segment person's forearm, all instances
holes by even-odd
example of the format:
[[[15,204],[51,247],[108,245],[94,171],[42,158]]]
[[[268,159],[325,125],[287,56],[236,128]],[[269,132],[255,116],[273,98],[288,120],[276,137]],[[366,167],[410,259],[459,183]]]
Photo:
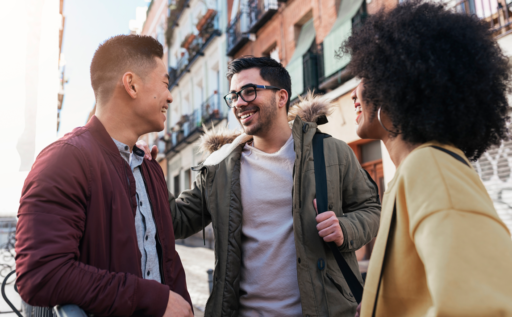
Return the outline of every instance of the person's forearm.
[[[344,242],[340,249],[343,252],[351,252],[359,249],[368,243],[374,238],[376,237],[380,220],[380,205],[376,202],[374,207],[373,204],[367,204],[364,208],[350,212],[345,213],[342,217],[338,217],[342,229],[344,234]]]
[[[70,220],[43,213],[24,213],[19,216],[17,228],[16,260],[17,283],[20,294],[24,301],[35,306],[50,307],[61,304],[75,304],[88,312],[99,315],[113,315],[126,316],[131,315],[135,311],[150,311],[151,315],[157,311],[157,307],[165,307],[161,297],[168,298],[168,287],[153,281],[146,281],[132,274],[119,272],[111,272],[79,262],[78,240],[81,234],[79,231],[73,231],[68,225]]]
[[[106,316],[112,315],[121,316],[129,316],[136,312],[140,312],[146,315],[157,315],[162,316],[167,303],[169,287],[151,280],[144,280],[128,273],[114,273],[98,269],[70,259],[63,262],[61,259],[55,259],[26,272],[27,265],[22,265],[18,269],[17,283],[20,295],[24,301],[33,306],[51,307],[63,304],[75,304],[88,313]],[[36,261],[29,258],[28,261]]]
[[[184,239],[200,231],[211,222],[211,217],[206,207],[206,203],[202,198],[202,193],[195,182],[194,187],[195,188],[182,192],[178,198],[176,198],[169,192],[169,201],[173,222],[173,227],[176,240],[177,239]]]

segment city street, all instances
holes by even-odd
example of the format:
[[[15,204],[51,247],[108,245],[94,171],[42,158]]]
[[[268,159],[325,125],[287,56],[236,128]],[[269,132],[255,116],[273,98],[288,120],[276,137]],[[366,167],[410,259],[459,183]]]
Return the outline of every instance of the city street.
[[[214,263],[215,259],[213,250],[200,247],[189,247],[180,245],[176,245],[176,249],[179,254],[185,270],[188,290],[194,306],[195,316],[203,316],[204,311],[209,295],[209,291],[207,269],[214,269]]]
[[[403,14],[405,28],[383,14],[398,11],[416,1],[396,0],[20,0],[3,2],[0,12],[2,43],[10,43],[0,54],[2,109],[0,131],[6,138],[0,176],[0,283],[5,282],[5,296],[21,311],[22,301],[14,286],[16,274],[4,279],[15,268],[14,247],[16,242],[19,281],[25,295],[40,303],[78,303],[101,315],[162,314],[168,289],[190,295],[195,316],[204,317],[217,260],[218,285],[208,305],[209,316],[290,316],[337,316],[360,303],[362,291],[382,297],[386,290],[384,273],[405,263],[408,274],[396,274],[396,288],[409,285],[398,278],[409,277],[412,283],[431,282],[431,276],[477,284],[476,273],[496,273],[511,252],[499,252],[499,261],[477,252],[478,244],[449,242],[463,236],[455,230],[459,220],[442,232],[451,234],[446,242],[439,237],[447,218],[487,216],[463,230],[477,234],[502,232],[507,244],[512,230],[512,140],[510,136],[512,111],[512,0],[437,0],[432,3],[448,22],[438,33],[432,31],[437,24]],[[465,165],[459,176],[447,177],[457,169],[439,166],[439,174],[419,163],[408,165],[402,162],[425,141],[445,154],[456,150]],[[445,47],[478,48],[470,27],[455,27],[446,16],[477,20],[489,41],[493,46],[490,54],[473,54],[472,49],[450,50],[439,44],[453,31]],[[442,271],[463,258],[477,255],[491,263],[460,277],[457,263],[454,271]],[[435,242],[416,242],[430,234],[448,251],[445,268],[426,265],[441,251],[430,251]],[[421,182],[422,194],[438,189],[451,205],[440,205],[440,199],[412,197]],[[498,86],[491,72],[496,51],[504,61]],[[0,301],[0,317],[18,317],[2,297]],[[393,241],[405,244],[404,259],[390,252]],[[185,281],[173,261],[173,243],[186,273]],[[424,295],[436,288],[430,284],[411,288]],[[424,228],[427,217],[436,218],[434,234]],[[327,197],[316,211],[312,201],[322,193]],[[482,250],[498,249],[494,243],[480,239]],[[452,192],[461,192],[460,207],[451,202]],[[411,220],[409,236],[396,234]],[[512,275],[502,274],[494,282],[512,281]],[[424,202],[420,208],[404,207],[402,203]],[[489,75],[469,81],[478,69]],[[409,273],[415,259],[420,278]],[[414,166],[403,179],[416,181],[399,182],[407,166]],[[187,303],[176,301],[174,306],[187,312]],[[425,39],[437,33],[430,50]],[[447,292],[438,298],[454,295],[466,287]],[[483,136],[478,142],[461,131]],[[437,298],[425,296],[424,303],[436,303]],[[372,29],[380,18],[386,27]],[[420,210],[423,214],[415,218],[408,213]],[[388,219],[387,228],[383,239],[383,219]],[[152,149],[152,158],[139,149]],[[289,302],[293,310],[277,307]],[[387,268],[375,270],[376,261]],[[495,222],[481,229],[490,218]],[[488,118],[471,114],[488,113]],[[426,256],[425,247],[435,256]]]

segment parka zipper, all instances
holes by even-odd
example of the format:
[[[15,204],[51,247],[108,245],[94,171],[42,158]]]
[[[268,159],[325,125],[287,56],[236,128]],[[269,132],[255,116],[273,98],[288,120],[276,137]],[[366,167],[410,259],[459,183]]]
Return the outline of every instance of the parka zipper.
[[[304,152],[303,154],[304,148],[304,134],[307,133],[307,132],[309,128],[308,124],[304,123],[302,128],[301,141],[301,152],[299,164],[299,169],[298,178],[299,178],[298,182],[299,189],[298,187],[299,203],[299,208],[302,208],[302,197],[301,192],[302,186],[301,186],[303,174],[302,171],[303,160]]]
[[[202,222],[203,240],[204,246],[205,244],[205,233],[204,216],[204,212],[205,206],[208,211],[207,207],[208,195],[207,182],[208,170],[206,167],[206,169],[203,183],[204,181],[203,187],[205,191],[205,195],[207,196],[202,197],[202,207],[201,205],[202,212],[201,210]]]

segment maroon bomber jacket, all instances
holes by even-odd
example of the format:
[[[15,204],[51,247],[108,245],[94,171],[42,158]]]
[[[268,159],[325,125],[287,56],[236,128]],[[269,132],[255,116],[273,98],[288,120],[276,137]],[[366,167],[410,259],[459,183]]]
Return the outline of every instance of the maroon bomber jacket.
[[[179,293],[186,301],[191,302],[186,286],[184,269],[176,250],[166,182],[158,162],[145,160],[141,167],[152,209],[156,226],[161,275],[163,284],[142,278],[141,263],[135,228],[136,196],[135,180],[129,166],[122,158],[115,144],[100,121],[94,116],[87,125],[76,129],[42,151],[36,160],[24,184],[18,215],[16,251],[16,262],[17,284],[22,299],[30,305],[50,307],[60,304],[76,304],[87,312],[99,316],[162,316],[166,308],[170,290]]]

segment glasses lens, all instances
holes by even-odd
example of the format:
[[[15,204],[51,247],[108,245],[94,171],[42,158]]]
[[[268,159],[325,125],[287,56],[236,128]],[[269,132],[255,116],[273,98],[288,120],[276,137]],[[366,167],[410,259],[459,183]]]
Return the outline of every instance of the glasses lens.
[[[256,89],[253,87],[248,87],[244,89],[243,89],[241,93],[242,98],[247,102],[253,101],[256,97]]]
[[[225,100],[228,106],[231,107],[233,106],[236,101],[237,97],[236,93],[230,93],[225,96]]]

